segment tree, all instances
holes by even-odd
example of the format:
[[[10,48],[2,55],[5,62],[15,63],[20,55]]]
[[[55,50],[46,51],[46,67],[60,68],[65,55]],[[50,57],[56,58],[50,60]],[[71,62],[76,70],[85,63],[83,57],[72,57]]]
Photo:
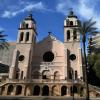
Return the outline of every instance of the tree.
[[[4,35],[2,30],[1,32],[0,30],[0,49],[8,48],[6,49],[8,49],[9,44],[8,44],[6,39],[4,38],[8,35]]]
[[[88,58],[88,63],[89,69],[88,78],[88,82],[93,85],[98,86],[100,86],[100,83],[99,85],[100,81],[100,76],[99,72],[100,74],[99,66],[98,66],[100,63],[100,54],[96,53],[92,53],[91,56],[89,53]],[[98,62],[98,60],[99,60],[99,61]],[[95,79],[95,80],[94,81],[94,79]]]
[[[96,58],[93,66],[93,70],[94,70],[96,75],[99,79],[100,81],[100,53],[96,54],[95,53]]]
[[[86,94],[86,100],[89,100],[89,90],[87,76],[87,63],[86,50],[86,36],[89,34],[91,34],[95,32],[97,28],[96,29],[94,25],[97,23],[94,21],[91,20],[93,19],[88,19],[90,20],[79,23],[78,31],[79,31],[81,35],[82,33],[82,39],[83,49],[84,61],[84,65],[86,66],[83,67],[85,78]]]

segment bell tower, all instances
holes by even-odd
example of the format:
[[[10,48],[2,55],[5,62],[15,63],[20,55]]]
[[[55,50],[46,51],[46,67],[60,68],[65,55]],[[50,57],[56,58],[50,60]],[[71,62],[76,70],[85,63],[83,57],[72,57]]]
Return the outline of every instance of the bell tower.
[[[80,21],[78,19],[76,15],[75,16],[73,11],[70,11],[68,15],[64,21],[64,43],[66,52],[65,56],[66,54],[66,66],[65,70],[67,70],[65,73],[65,74],[68,79],[73,79],[71,78],[77,79],[81,79],[83,78],[82,63],[82,56],[80,44],[80,34],[77,29]]]
[[[31,71],[32,55],[33,51],[36,40],[36,34],[37,36],[36,27],[36,23],[32,16],[32,14],[28,14],[30,15],[26,17],[20,24],[20,26],[18,30],[18,35],[16,45],[16,49],[15,49],[13,58],[11,68],[10,66],[9,78],[12,79],[30,79],[31,77]]]

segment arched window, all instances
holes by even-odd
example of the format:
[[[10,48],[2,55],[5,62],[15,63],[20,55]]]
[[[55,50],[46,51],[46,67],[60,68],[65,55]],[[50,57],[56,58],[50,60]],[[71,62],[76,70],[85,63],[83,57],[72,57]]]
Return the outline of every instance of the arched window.
[[[67,40],[71,39],[70,38],[70,30],[68,30],[67,33]]]
[[[63,96],[67,94],[67,87],[66,86],[62,86],[61,89],[61,96]]]
[[[23,71],[21,71],[21,79],[23,79]]]
[[[43,85],[42,91],[42,95],[45,96],[49,96],[49,88],[46,84],[44,87]]]
[[[22,92],[22,86],[18,85],[16,89],[16,95],[20,95]]]
[[[19,71],[17,71],[16,74],[16,79],[19,79]]]
[[[77,35],[76,30],[74,30],[73,35],[73,40],[77,39]]]
[[[54,80],[59,80],[60,79],[60,75],[58,71],[57,70],[54,74]]]
[[[75,79],[77,79],[77,71],[75,71]]]
[[[23,41],[24,33],[22,31],[20,34],[20,41]]]
[[[10,95],[12,94],[10,93],[12,93],[14,88],[13,85],[9,85],[8,88],[7,94]]]
[[[40,94],[40,88],[37,84],[35,87],[34,85],[33,94],[34,96],[35,94],[35,96]]]
[[[26,32],[26,39],[24,40],[29,41],[29,32]]]
[[[70,21],[70,26],[73,26],[73,21]]]
[[[29,28],[29,26],[30,25],[26,24],[26,28]]]
[[[69,72],[69,79],[72,79],[73,78],[71,70]]]

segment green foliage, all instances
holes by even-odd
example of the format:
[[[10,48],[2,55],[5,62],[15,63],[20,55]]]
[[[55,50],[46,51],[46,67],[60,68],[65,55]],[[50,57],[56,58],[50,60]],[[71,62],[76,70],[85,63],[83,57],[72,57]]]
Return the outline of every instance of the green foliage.
[[[8,49],[9,44],[8,44],[6,39],[4,38],[8,35],[4,35],[2,30],[1,32],[0,30],[0,49],[8,48],[6,49]]]
[[[93,67],[93,68],[95,72],[97,77],[100,79],[100,59],[96,60],[96,61]]]
[[[91,57],[92,60],[93,57],[94,60],[93,61],[91,60],[90,65],[91,65],[91,66],[95,72],[97,77],[100,79],[100,53],[98,54],[96,54]],[[94,56],[95,56],[95,57],[94,58]]]

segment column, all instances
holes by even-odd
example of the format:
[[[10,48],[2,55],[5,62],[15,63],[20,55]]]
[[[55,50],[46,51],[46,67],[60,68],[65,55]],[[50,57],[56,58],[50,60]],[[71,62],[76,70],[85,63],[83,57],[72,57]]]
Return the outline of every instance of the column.
[[[16,95],[16,85],[14,85],[13,95]]]
[[[24,86],[23,84],[22,89],[21,95],[24,96],[25,94],[25,84]]]
[[[49,85],[49,96],[52,96],[52,89]]]
[[[8,87],[8,85],[5,86],[5,92],[4,90],[3,95],[7,95]]]
[[[39,96],[42,96],[42,86],[40,86],[40,92]]]
[[[71,96],[71,89],[70,91],[71,86],[68,86],[67,89],[67,96]]]

